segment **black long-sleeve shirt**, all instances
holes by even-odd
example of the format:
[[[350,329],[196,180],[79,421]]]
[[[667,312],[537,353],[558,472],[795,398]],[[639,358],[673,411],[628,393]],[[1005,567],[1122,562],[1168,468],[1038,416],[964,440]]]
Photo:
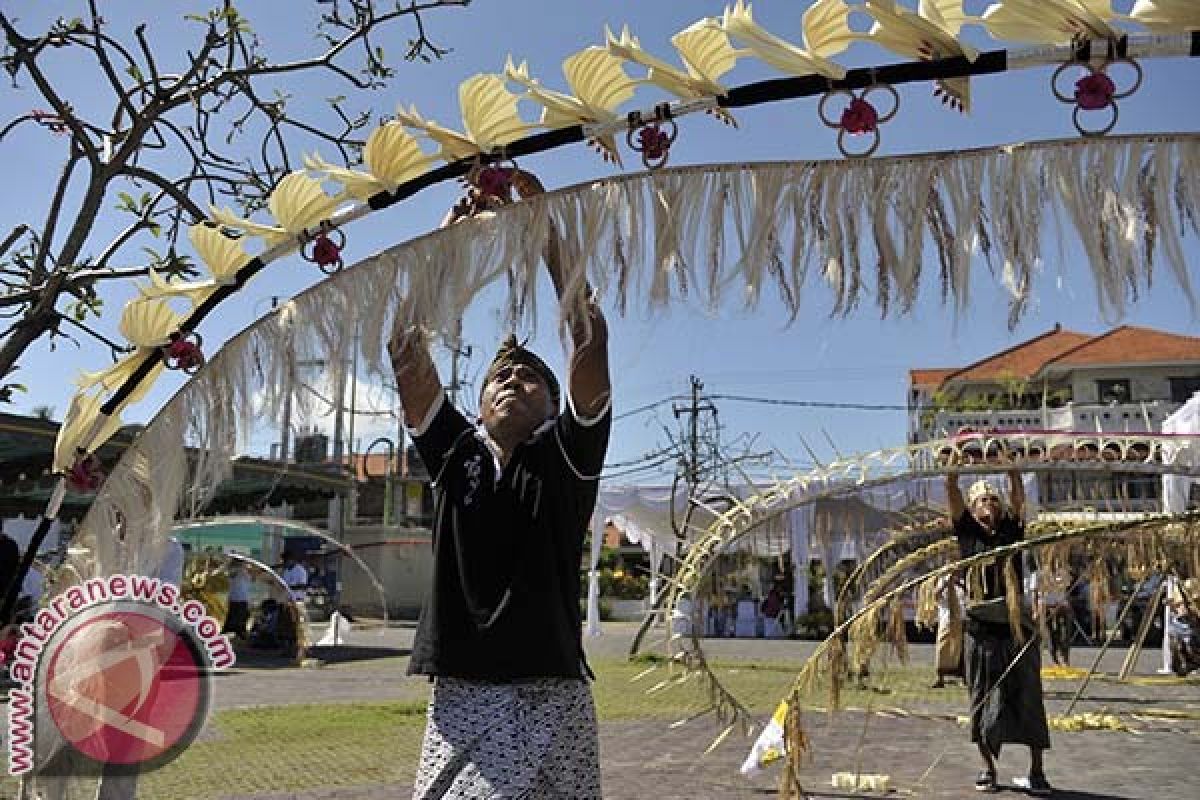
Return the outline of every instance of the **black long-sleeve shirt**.
[[[509,680],[539,677],[581,677],[587,668],[583,656],[579,574],[583,544],[594,508],[611,422],[610,410],[588,424],[581,423],[568,407],[545,431],[515,449],[507,465],[497,474],[497,461],[481,434],[444,397],[428,428],[413,439],[434,480],[435,500],[433,584],[421,614],[408,673],[486,680]]]

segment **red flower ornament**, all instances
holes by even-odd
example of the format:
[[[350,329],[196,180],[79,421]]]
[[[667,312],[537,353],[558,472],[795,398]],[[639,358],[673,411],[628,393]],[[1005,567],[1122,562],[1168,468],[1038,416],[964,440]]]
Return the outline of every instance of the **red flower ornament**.
[[[1116,94],[1116,84],[1106,73],[1097,71],[1084,76],[1076,82],[1074,96],[1077,106],[1084,111],[1093,111],[1100,110],[1108,106],[1113,100]]]
[[[90,493],[95,492],[102,486],[106,476],[101,467],[101,463],[95,455],[80,451],[75,462],[64,477],[68,488],[77,493]]]
[[[346,242],[344,234],[338,229],[323,223],[317,235],[307,240],[305,247],[301,254],[304,259],[317,265],[324,274],[331,275],[341,270],[344,265],[342,254]],[[330,234],[337,234],[337,239]]]
[[[194,374],[206,362],[201,348],[202,341],[199,335],[193,332],[188,334],[176,333],[171,334],[169,343],[164,347],[164,362],[168,369],[180,370],[188,374]]]
[[[854,97],[841,115],[841,128],[850,134],[857,135],[874,132],[878,129],[879,115],[873,105],[862,97]]]

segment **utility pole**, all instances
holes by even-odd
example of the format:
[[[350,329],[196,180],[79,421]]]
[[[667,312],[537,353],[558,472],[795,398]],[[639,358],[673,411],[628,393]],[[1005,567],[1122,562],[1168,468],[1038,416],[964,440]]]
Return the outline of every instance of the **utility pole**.
[[[686,473],[688,481],[690,494],[700,482],[699,456],[699,418],[702,413],[711,413],[715,418],[717,414],[717,408],[706,398],[701,398],[700,393],[703,388],[703,384],[695,375],[689,376],[691,394],[690,405],[682,407],[674,403],[672,407],[674,416],[677,420],[683,415],[689,416],[689,430],[688,435]]]
[[[470,346],[463,347],[461,338],[462,328],[461,319],[456,324],[452,336],[448,338],[446,344],[451,354],[451,377],[447,392],[452,405],[458,406],[458,391],[464,386],[459,377],[459,357],[469,359],[472,355],[472,350]]]

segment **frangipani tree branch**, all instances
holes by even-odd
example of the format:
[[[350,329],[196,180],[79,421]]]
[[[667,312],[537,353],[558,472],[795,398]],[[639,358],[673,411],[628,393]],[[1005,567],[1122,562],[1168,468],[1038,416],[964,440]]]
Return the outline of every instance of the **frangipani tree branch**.
[[[274,62],[264,54],[266,35],[255,31],[233,0],[217,0],[209,12],[184,17],[201,25],[196,46],[173,54],[158,46],[156,22],[138,23],[122,35],[104,15],[103,0],[83,0],[79,18],[53,20],[36,36],[20,32],[32,14],[17,22],[10,12],[0,12],[0,65],[37,100],[0,122],[0,145],[34,133],[28,122],[62,138],[67,149],[56,175],[46,183],[45,218],[19,224],[0,246],[0,305],[14,322],[0,338],[0,379],[11,372],[26,349],[40,338],[57,336],[59,299],[94,297],[94,285],[180,264],[173,251],[184,228],[208,217],[207,207],[226,197],[247,212],[260,208],[309,143],[336,150],[348,167],[358,161],[366,137],[356,133],[371,122],[371,114],[348,112],[339,99],[325,112],[288,108],[289,95],[271,85],[329,71],[358,90],[382,88],[395,73],[369,38],[405,17],[418,23],[405,58],[427,60],[447,52],[429,40],[422,14],[441,8],[467,6],[470,0],[431,0],[382,4],[366,0],[340,0],[318,4],[314,19],[321,48],[313,57]],[[93,68],[108,108],[95,113],[96,97],[75,105],[70,98],[80,89],[60,77],[59,63],[82,55]],[[144,267],[108,270],[113,260],[128,263],[150,240],[165,237],[170,258],[155,257]],[[148,184],[154,194],[131,190]],[[15,248],[26,236],[32,247]]]

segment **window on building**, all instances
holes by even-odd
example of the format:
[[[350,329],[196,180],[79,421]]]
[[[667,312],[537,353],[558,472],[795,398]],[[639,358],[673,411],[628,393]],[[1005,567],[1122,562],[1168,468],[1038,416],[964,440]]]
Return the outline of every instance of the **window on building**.
[[[1171,397],[1171,402],[1185,403],[1191,398],[1193,394],[1200,391],[1200,376],[1194,376],[1190,377],[1173,377],[1169,378]]]
[[[1126,403],[1131,401],[1131,388],[1129,379],[1107,379],[1097,381],[1097,395],[1100,403]]]

